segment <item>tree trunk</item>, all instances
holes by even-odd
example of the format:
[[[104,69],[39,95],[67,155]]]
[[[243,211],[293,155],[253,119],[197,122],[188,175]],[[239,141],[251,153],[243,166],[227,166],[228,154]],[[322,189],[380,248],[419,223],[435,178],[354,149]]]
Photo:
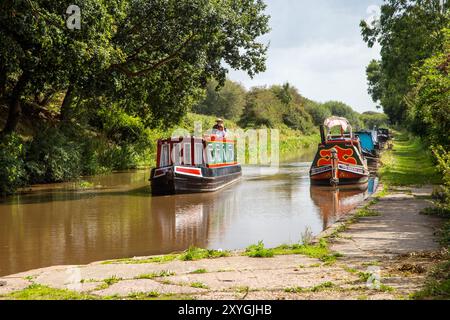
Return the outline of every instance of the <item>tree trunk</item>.
[[[28,82],[30,75],[27,71],[24,71],[20,77],[13,90],[10,99],[8,107],[9,107],[9,111],[7,120],[4,128],[1,134],[9,134],[15,131],[18,123],[20,119],[22,113],[21,100],[21,96]]]
[[[60,120],[63,121],[69,120],[70,115],[71,111],[71,107],[74,97],[74,86],[72,83],[68,88],[62,104],[61,106],[60,113]]]

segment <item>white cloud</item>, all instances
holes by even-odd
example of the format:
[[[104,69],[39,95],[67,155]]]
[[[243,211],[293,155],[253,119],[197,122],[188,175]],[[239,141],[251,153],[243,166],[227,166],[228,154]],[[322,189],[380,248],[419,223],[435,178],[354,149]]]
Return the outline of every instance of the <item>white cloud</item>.
[[[297,87],[302,95],[308,98],[319,101],[340,100],[350,105],[359,112],[370,110],[376,110],[375,106],[367,92],[367,83],[365,73],[365,69],[371,59],[379,59],[379,47],[369,49],[362,40],[359,28],[359,21],[365,18],[367,6],[381,1],[358,1],[346,0],[332,1],[328,0],[320,1],[309,1],[277,0],[268,2],[268,12],[272,17],[271,22],[272,32],[264,37],[264,41],[271,41],[271,46],[268,53],[267,72],[258,75],[252,80],[245,73],[237,71],[230,71],[230,79],[243,83],[247,87],[277,84],[288,82]]]

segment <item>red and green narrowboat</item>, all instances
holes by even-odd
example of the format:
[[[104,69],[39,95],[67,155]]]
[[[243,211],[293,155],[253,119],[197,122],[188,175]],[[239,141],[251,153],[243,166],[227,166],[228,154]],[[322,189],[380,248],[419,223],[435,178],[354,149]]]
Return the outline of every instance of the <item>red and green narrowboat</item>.
[[[342,185],[360,184],[367,183],[370,173],[367,165],[367,161],[363,155],[359,138],[353,135],[352,128],[347,119],[338,117],[332,117],[325,120],[324,125],[320,127],[321,137],[321,142],[318,147],[318,150],[311,167],[310,172],[310,177],[312,185],[329,185],[333,186]],[[332,130],[339,126],[339,132],[337,133]]]
[[[214,135],[210,135],[202,138],[194,137],[188,137],[172,138],[158,141],[157,150],[157,167],[151,170],[151,184],[152,194],[157,195],[165,195],[185,193],[213,192],[221,189],[239,180],[242,174],[242,169],[237,160],[236,140],[224,138]]]

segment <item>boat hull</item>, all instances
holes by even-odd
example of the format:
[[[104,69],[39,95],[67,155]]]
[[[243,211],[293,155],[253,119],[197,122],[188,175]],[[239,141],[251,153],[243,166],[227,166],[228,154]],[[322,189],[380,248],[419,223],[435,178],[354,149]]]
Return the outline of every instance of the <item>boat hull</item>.
[[[369,177],[369,173],[359,174],[352,173],[341,171],[338,172],[339,185],[351,185],[364,184],[368,182]],[[330,170],[316,175],[311,175],[311,184],[314,185],[329,186],[332,178],[332,172],[330,167]]]
[[[337,174],[338,180],[336,183],[338,185],[358,185],[367,183],[369,179],[370,174],[368,168],[365,166],[356,166],[345,164],[340,163],[338,166],[338,170]],[[330,166],[316,167],[312,167],[310,173],[311,185],[329,186],[333,183],[331,183],[333,177],[331,164]]]
[[[242,173],[241,165],[234,165],[217,168],[197,167],[192,167],[172,166],[164,168],[157,168],[152,170],[151,175],[151,187],[153,195],[163,195],[182,194],[193,193],[214,192],[224,188],[240,180]]]

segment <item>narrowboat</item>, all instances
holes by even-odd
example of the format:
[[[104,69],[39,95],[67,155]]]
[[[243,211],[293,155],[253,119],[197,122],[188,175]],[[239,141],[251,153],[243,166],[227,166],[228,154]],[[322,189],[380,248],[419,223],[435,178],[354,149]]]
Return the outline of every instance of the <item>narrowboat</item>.
[[[195,137],[186,137],[172,138],[158,141],[157,148],[157,166],[151,170],[151,189],[153,195],[166,195],[186,193],[215,192],[239,180],[242,174],[242,167],[237,163],[236,139],[228,139],[214,135],[209,135],[201,138]]]
[[[325,120],[324,125],[320,126],[321,140],[315,157],[310,170],[311,185],[329,185],[333,186],[344,185],[363,184],[368,182],[369,172],[367,161],[362,153],[362,150],[359,138],[353,135],[352,128],[347,119],[338,117],[332,117]],[[332,133],[333,129],[339,126],[339,134]]]
[[[380,148],[383,149],[386,144],[391,138],[389,129],[382,128],[378,128],[380,129],[377,129],[377,136],[380,144]]]
[[[374,136],[372,131],[358,131],[360,132],[355,132],[355,136],[359,138],[361,146],[362,153],[367,160],[370,161],[375,160],[379,157],[379,153],[377,147],[377,142],[378,141],[374,140]]]

